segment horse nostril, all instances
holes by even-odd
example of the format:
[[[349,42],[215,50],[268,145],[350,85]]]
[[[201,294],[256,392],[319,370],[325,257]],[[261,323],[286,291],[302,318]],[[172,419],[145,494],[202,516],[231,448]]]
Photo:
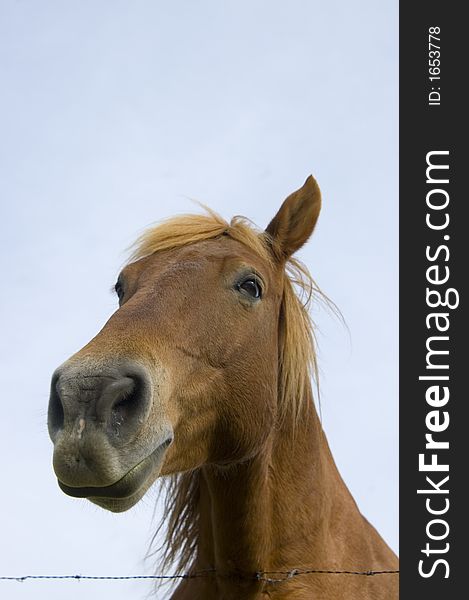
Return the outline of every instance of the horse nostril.
[[[48,413],[48,426],[51,439],[55,443],[58,435],[64,430],[70,435],[76,436],[76,440],[92,439],[95,434],[108,436],[110,443],[126,443],[138,434],[150,411],[151,405],[151,380],[145,370],[137,364],[126,363],[94,372],[90,369],[79,369],[76,365],[62,367],[54,374],[52,379]]]
[[[110,408],[110,413],[108,422],[112,433],[118,438],[123,437],[128,438],[132,433],[137,431],[145,419],[149,405],[149,392],[145,379],[135,374],[132,374],[110,385],[104,395],[109,397],[106,403]]]
[[[58,383],[59,375],[55,374],[52,379],[48,410],[48,423],[49,435],[53,441],[63,427],[64,423],[64,410],[58,389]]]
[[[138,411],[139,407],[138,396],[139,398],[138,387],[137,383],[133,383],[130,387],[122,392],[122,397],[118,396],[115,400],[111,412],[112,423],[115,428],[119,428],[126,421],[134,415]]]

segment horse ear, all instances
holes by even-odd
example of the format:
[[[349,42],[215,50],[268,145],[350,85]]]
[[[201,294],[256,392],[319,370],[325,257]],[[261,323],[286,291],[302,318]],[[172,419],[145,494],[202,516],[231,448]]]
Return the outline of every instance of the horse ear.
[[[319,187],[315,179],[310,174],[302,187],[288,196],[266,229],[272,244],[272,249],[277,259],[287,259],[306,242],[314,230],[319,214],[321,206],[321,195]]]

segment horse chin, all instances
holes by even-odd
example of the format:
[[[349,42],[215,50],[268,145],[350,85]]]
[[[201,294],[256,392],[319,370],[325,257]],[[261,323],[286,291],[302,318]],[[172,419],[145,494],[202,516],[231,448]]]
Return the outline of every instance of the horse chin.
[[[87,497],[88,500],[102,508],[111,512],[118,513],[124,512],[130,509],[137,504],[147,491],[151,484],[151,482],[146,486],[144,486],[136,491],[133,495],[126,498],[98,497],[92,497],[94,496]]]
[[[131,508],[141,499],[160,473],[166,451],[173,438],[160,445],[157,449],[127,472],[124,476],[113,484],[101,487],[96,486],[76,487],[69,486],[58,480],[59,487],[69,496],[80,498],[85,498],[105,509],[114,512],[123,512]]]

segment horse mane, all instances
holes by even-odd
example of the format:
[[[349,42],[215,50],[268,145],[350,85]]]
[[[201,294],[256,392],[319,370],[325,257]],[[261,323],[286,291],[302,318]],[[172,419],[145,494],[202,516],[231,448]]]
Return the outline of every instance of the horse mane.
[[[318,382],[318,372],[314,331],[309,309],[312,300],[315,296],[329,303],[311,276],[306,266],[294,258],[289,258],[285,263],[283,296],[280,309],[279,328],[279,380],[278,384],[279,424],[290,420],[293,427],[298,422],[312,377]],[[271,250],[271,239],[267,233],[258,229],[246,218],[237,215],[229,223],[216,213],[204,206],[207,214],[195,215],[185,215],[173,217],[145,231],[134,243],[130,261],[133,262],[157,252],[172,249],[225,235],[245,245],[272,266],[274,259]],[[190,569],[197,548],[199,527],[198,518],[198,504],[200,488],[200,469],[191,471],[162,478],[162,490],[165,489],[164,512],[165,518],[160,521],[151,543],[150,548],[164,525],[166,529],[165,540],[161,547],[149,555],[162,551],[162,568],[166,570],[173,565],[179,575]]]

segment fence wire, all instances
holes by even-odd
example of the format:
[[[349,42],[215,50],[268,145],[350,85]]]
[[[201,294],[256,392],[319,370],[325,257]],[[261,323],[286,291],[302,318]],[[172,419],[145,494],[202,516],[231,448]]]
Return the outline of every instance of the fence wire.
[[[11,576],[0,576],[0,580],[9,581],[23,582],[27,580],[93,580],[97,581],[108,580],[108,581],[115,580],[168,580],[191,579],[214,576],[246,580],[261,581],[271,584],[275,584],[287,581],[298,576],[312,574],[340,575],[359,576],[375,576],[382,575],[399,574],[399,570],[375,570],[361,571],[339,570],[311,569],[293,569],[289,571],[262,571],[251,574],[233,573],[223,573],[217,572],[214,568],[190,573],[175,575],[140,575],[118,576],[83,575],[79,574],[69,575],[33,575]]]

